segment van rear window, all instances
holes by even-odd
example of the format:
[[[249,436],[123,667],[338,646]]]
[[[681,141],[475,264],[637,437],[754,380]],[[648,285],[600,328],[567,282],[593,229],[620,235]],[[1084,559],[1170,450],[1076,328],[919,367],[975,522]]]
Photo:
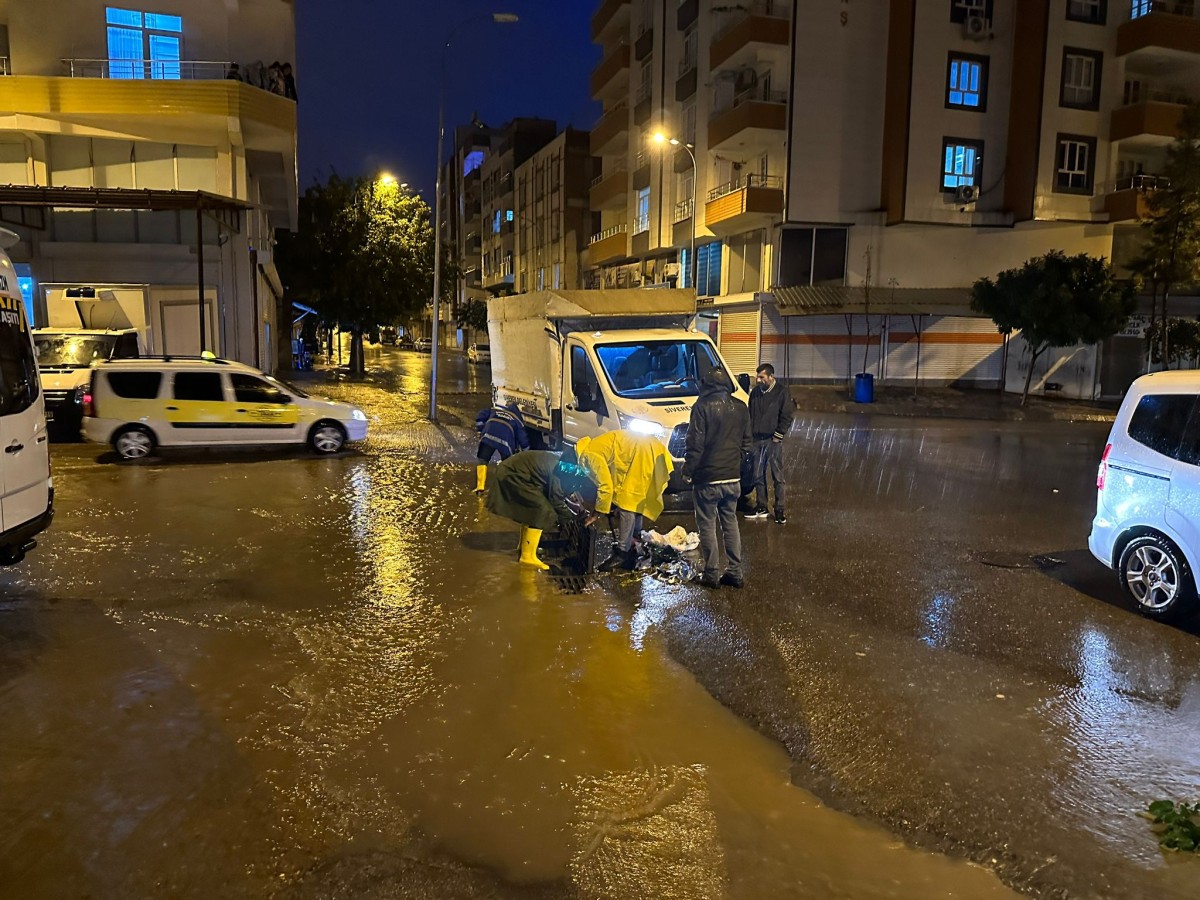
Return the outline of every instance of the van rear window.
[[[162,372],[142,372],[107,372],[106,376],[111,390],[119,397],[129,399],[155,399],[158,395],[162,379]]]
[[[1180,448],[1188,421],[1196,401],[1196,396],[1184,394],[1146,395],[1139,402],[1129,422],[1128,433],[1133,440],[1159,453],[1175,459],[1180,459]]]
[[[21,300],[9,297],[0,297],[0,415],[8,415],[21,412],[29,408],[38,397],[39,382],[35,357],[25,319]]]

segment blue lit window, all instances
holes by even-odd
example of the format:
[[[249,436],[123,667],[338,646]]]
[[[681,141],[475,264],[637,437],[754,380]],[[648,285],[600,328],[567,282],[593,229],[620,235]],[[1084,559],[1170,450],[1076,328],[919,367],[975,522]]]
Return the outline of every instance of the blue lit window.
[[[506,211],[506,222],[513,222],[514,218],[514,212],[511,208]]]
[[[720,294],[721,269],[723,244],[719,240],[696,247],[696,265],[697,297],[716,296]],[[681,251],[680,264],[681,268],[680,287],[691,287],[691,262],[689,249],[685,248]]]
[[[1131,0],[1131,18],[1137,18],[1147,15],[1154,10],[1154,4],[1153,0]]]
[[[949,58],[947,81],[946,106],[983,112],[986,108],[986,91],[988,58],[953,53]]]
[[[464,157],[463,172],[464,177],[480,168],[484,159],[484,154],[482,150],[476,150],[469,153]]]
[[[983,152],[983,142],[952,138],[945,138],[943,144],[943,162],[942,191],[953,192],[959,187],[965,185],[980,186],[981,164]]]
[[[181,78],[182,40],[182,17],[115,8],[106,8],[109,69],[110,77],[124,79],[138,79],[147,78],[177,80]],[[148,70],[145,63],[148,59],[150,63]]]
[[[494,215],[493,230],[495,234],[499,233],[501,228],[502,214],[500,210],[497,210]]]

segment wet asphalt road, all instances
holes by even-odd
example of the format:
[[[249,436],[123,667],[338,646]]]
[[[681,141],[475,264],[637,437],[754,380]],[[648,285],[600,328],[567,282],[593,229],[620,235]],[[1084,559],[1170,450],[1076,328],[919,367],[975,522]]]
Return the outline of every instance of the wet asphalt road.
[[[1104,427],[801,416],[786,448],[793,495],[788,526],[746,522],[751,588],[739,593],[607,577],[572,595],[511,561],[516,527],[490,518],[472,493],[470,422],[487,393],[487,375],[452,355],[444,365],[442,425],[424,424],[426,356],[372,349],[367,382],[333,381],[323,392],[362,403],[372,416],[372,438],[362,449],[325,461],[297,453],[185,455],[134,466],[115,465],[98,447],[55,446],[59,518],[26,565],[0,574],[0,897],[1008,897],[1007,883],[1042,897],[1197,897],[1200,860],[1162,856],[1138,810],[1150,799],[1200,794],[1200,645],[1195,627],[1167,627],[1139,619],[1084,548]]]

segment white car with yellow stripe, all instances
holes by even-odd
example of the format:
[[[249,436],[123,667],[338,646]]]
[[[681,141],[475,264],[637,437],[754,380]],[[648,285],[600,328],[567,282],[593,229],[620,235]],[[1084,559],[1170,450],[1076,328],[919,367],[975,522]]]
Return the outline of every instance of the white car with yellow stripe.
[[[157,447],[214,447],[238,445],[306,444],[315,452],[326,455],[341,450],[347,442],[364,440],[369,426],[363,411],[351,405],[309,397],[300,390],[241,363],[213,358],[164,357],[100,362],[93,368],[90,386],[84,398],[83,434],[88,441],[111,445],[123,459],[139,459],[152,455]]]

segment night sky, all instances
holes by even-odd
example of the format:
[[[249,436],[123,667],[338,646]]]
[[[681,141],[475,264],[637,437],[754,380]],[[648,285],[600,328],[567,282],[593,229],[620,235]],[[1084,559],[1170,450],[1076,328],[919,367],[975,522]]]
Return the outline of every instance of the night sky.
[[[332,167],[345,176],[388,171],[426,195],[431,195],[436,171],[437,110],[441,47],[458,22],[475,17],[460,33],[449,53],[446,86],[447,144],[455,125],[468,123],[475,112],[488,125],[497,126],[513,116],[539,116],[590,129],[600,109],[589,98],[588,77],[601,52],[589,40],[589,20],[596,4],[587,0],[297,0],[300,185],[302,191]],[[513,12],[521,17],[516,24],[493,24],[488,15],[493,12]]]

